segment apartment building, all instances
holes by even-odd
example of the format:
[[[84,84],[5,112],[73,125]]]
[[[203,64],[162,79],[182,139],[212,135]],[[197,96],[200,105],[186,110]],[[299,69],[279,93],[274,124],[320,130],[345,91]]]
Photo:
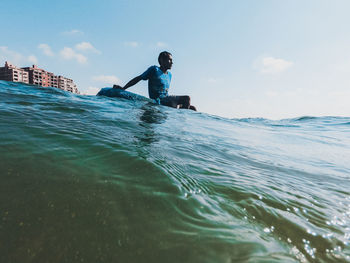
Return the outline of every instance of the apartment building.
[[[50,73],[49,76],[50,76],[51,86],[52,87],[58,88],[58,76],[56,76],[52,73]]]
[[[17,68],[12,64],[8,62],[5,62],[5,67],[0,67],[0,80],[5,80],[9,81],[22,82],[26,83],[40,86],[45,87],[53,87],[57,88],[74,93],[79,93],[78,89],[76,85],[72,79],[66,78],[62,76],[57,76],[52,73],[45,70],[37,67],[36,65],[32,65],[32,67]]]
[[[29,76],[28,72],[22,69],[15,66],[9,62],[6,61],[4,67],[0,67],[0,80],[3,80],[17,82],[21,82],[29,84]]]
[[[33,67],[27,67],[21,68],[24,70],[28,72],[29,74],[29,83],[31,84],[38,85],[44,87],[53,87],[53,84],[51,80],[53,75],[55,74],[46,71],[40,68],[39,68],[35,65],[31,66]]]

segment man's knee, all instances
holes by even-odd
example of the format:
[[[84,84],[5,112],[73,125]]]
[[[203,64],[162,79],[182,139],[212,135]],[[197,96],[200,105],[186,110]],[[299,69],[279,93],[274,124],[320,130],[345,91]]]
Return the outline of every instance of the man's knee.
[[[189,98],[191,97],[187,95],[185,96],[184,97],[185,102],[189,104],[190,105],[191,98]]]
[[[196,107],[192,105],[190,105],[189,109],[195,111],[197,111]]]

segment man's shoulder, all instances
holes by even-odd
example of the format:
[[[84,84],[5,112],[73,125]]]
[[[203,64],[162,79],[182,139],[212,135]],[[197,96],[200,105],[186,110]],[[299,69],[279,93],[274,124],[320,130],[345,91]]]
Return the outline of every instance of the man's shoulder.
[[[148,74],[153,74],[151,75],[156,74],[160,71],[160,68],[158,66],[154,65],[152,66],[151,66],[146,70],[150,73]]]
[[[141,79],[146,80],[150,78],[155,75],[157,71],[156,66],[150,66],[144,73],[140,75]]]
[[[159,66],[154,65],[149,68],[153,70],[156,72],[160,72],[161,70]]]
[[[160,68],[158,66],[154,65],[151,66],[147,69],[152,70],[159,70]]]
[[[154,65],[150,67],[149,68],[150,73],[154,76],[159,76],[163,74],[163,73],[159,66]]]

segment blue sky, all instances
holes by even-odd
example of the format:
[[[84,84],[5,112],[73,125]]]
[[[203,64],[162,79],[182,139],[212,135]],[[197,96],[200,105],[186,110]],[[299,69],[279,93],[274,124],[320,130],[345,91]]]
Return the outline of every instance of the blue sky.
[[[193,104],[201,111],[230,118],[251,117],[262,117],[274,119],[289,118],[308,115],[317,116],[350,116],[350,15],[350,1],[344,0],[304,0],[260,0],[230,1],[226,0],[160,1],[117,1],[65,1],[27,1],[13,0],[2,3],[0,14],[3,24],[0,39],[0,64],[8,60],[19,66],[27,66],[34,63],[46,70],[72,78],[82,93],[95,94],[101,88],[117,83],[123,85],[132,78],[140,74],[151,65],[157,64],[157,57],[160,51],[167,50],[173,54],[174,64],[172,71],[173,76],[170,94],[191,95]],[[142,82],[128,90],[147,96],[147,82]]]

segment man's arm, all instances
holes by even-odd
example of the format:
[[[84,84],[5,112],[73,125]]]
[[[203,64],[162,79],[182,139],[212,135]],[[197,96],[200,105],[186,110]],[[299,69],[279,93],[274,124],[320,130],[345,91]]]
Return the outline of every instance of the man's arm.
[[[130,87],[136,84],[142,79],[141,76],[142,75],[138,76],[129,81],[124,87],[118,86],[120,85],[113,85],[113,88],[117,88],[125,90]]]

